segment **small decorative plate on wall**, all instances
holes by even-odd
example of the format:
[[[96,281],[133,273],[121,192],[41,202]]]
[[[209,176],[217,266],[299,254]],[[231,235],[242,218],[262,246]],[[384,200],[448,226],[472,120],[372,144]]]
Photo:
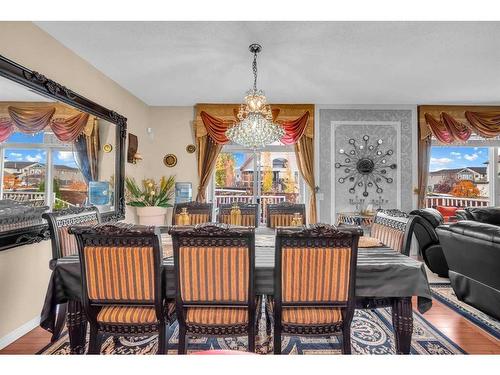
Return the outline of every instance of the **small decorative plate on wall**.
[[[174,167],[177,163],[177,157],[173,154],[166,154],[163,159],[164,164],[168,167]]]
[[[109,153],[113,150],[113,146],[110,144],[108,143],[103,146],[103,150],[105,153]]]
[[[193,154],[196,150],[196,146],[194,144],[190,144],[186,146],[186,151],[191,154],[192,152]]]

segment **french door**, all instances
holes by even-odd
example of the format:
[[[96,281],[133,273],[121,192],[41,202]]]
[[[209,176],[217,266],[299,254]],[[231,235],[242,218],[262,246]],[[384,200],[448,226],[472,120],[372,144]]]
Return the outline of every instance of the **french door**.
[[[216,212],[221,204],[230,204],[234,202],[254,203],[258,204],[259,210],[260,223],[264,224],[266,220],[267,205],[284,202],[293,202],[297,203],[303,201],[303,187],[293,148],[279,145],[273,145],[257,151],[242,148],[237,146],[228,145],[223,148],[217,160],[212,185],[212,199]]]

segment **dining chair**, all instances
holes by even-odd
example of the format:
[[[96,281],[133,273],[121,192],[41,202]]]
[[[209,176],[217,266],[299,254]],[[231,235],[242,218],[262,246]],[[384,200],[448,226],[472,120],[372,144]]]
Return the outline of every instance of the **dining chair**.
[[[299,213],[302,219],[303,224],[305,225],[306,221],[305,204],[300,204],[287,202],[283,202],[278,204],[268,204],[266,208],[267,209],[266,222],[267,227],[271,228],[275,228],[281,226],[291,226],[295,213]]]
[[[230,224],[231,216],[231,212],[233,205],[237,205],[241,212],[241,226],[258,227],[259,222],[258,215],[258,204],[253,204],[238,202],[236,202],[232,204],[221,204],[219,207],[218,219],[217,222],[225,224]]]
[[[178,225],[178,219],[181,212],[183,208],[186,208],[191,220],[191,225],[195,225],[212,221],[212,203],[201,203],[193,201],[191,202],[177,203],[174,205],[172,217],[172,225]]]
[[[397,209],[382,209],[377,211],[372,224],[370,236],[379,240],[382,244],[391,248],[405,255],[409,255],[414,228],[414,216]]]
[[[77,243],[75,237],[68,232],[68,228],[72,225],[91,225],[101,223],[101,218],[98,209],[93,206],[88,207],[76,207],[45,213],[41,216],[47,221],[51,239],[52,253],[52,259],[48,266],[52,271],[57,262],[57,260],[66,256],[77,255],[78,251]],[[57,309],[57,316],[51,340],[53,342],[59,339],[66,322],[67,304],[60,304]]]
[[[176,313],[179,326],[179,354],[186,354],[186,335],[197,336],[248,336],[248,351],[255,352],[256,318],[256,301],[254,292],[255,246],[255,233],[252,227],[235,227],[218,223],[208,223],[192,227],[172,227],[169,232],[172,237],[174,252],[174,262],[176,285]]]
[[[166,302],[163,291],[162,274],[162,248],[159,228],[120,223],[110,224],[106,223],[93,226],[72,226],[68,231],[76,236],[78,247],[82,279],[82,306],[90,326],[90,333],[88,354],[100,354],[102,334],[110,334],[114,336],[141,336],[158,334],[158,354],[167,354],[169,320],[174,314],[174,305]]]
[[[350,328],[355,306],[355,288],[358,241],[362,231],[356,227],[338,229],[334,226],[326,224],[316,224],[303,228],[277,228],[275,255],[275,269],[274,296],[266,300],[266,312],[274,326],[274,354],[281,354],[281,342],[282,334],[297,336],[304,335],[330,336],[342,334],[342,353],[351,354]]]

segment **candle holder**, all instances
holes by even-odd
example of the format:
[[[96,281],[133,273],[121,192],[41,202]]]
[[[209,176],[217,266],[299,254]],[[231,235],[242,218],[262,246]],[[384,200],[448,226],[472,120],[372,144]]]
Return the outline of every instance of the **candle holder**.
[[[362,207],[365,201],[365,199],[360,198],[356,195],[354,199],[352,198],[348,199],[350,204],[355,206],[355,212],[358,213],[361,211],[361,207]]]
[[[372,199],[371,203],[374,205],[378,206],[378,209],[382,209],[382,205],[389,203],[387,199],[383,199],[380,195],[378,199]]]

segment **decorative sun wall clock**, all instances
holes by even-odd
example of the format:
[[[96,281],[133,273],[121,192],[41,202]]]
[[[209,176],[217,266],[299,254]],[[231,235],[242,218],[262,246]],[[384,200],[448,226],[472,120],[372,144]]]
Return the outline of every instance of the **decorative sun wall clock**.
[[[350,184],[349,193],[356,194],[356,189],[363,190],[362,195],[368,197],[370,190],[375,189],[376,194],[380,194],[384,191],[382,187],[384,183],[390,184],[394,182],[393,178],[389,175],[391,170],[395,170],[398,166],[390,161],[395,153],[390,149],[384,152],[382,149],[383,140],[379,139],[373,144],[369,144],[369,135],[364,135],[361,142],[354,139],[349,139],[350,150],[339,149],[341,161],[334,164],[336,168],[341,170],[346,174],[338,179],[338,182],[342,184],[346,183]]]

